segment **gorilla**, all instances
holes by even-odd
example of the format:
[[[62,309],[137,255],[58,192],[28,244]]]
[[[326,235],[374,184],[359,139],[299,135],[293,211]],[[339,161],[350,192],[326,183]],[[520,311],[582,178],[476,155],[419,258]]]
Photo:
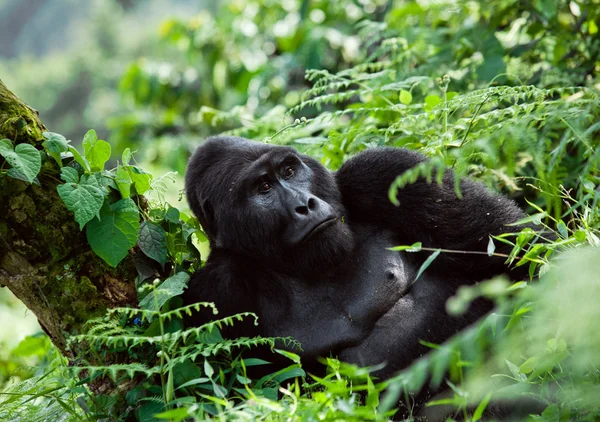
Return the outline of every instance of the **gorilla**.
[[[258,327],[251,321],[234,324],[223,332],[227,337],[244,336],[292,337],[300,343],[303,366],[310,371],[322,370],[316,359],[329,356],[363,366],[386,364],[375,375],[383,380],[390,377],[427,351],[420,342],[441,343],[489,311],[490,304],[482,300],[473,304],[465,315],[455,318],[446,314],[445,303],[461,285],[476,283],[499,274],[507,274],[513,279],[525,276],[525,269],[509,269],[503,259],[486,255],[489,237],[521,229],[506,226],[526,216],[514,202],[471,180],[460,180],[461,199],[455,193],[453,172],[447,169],[440,184],[420,179],[398,191],[399,207],[389,201],[388,188],[398,175],[426,160],[421,154],[405,149],[387,147],[367,149],[348,160],[333,174],[316,160],[289,147],[264,144],[237,137],[219,136],[207,139],[190,158],[185,178],[185,188],[188,202],[210,240],[211,252],[205,266],[194,274],[184,297],[186,304],[201,301],[215,302],[221,317],[247,311],[259,315]],[[476,254],[441,253],[418,279],[417,273],[430,252],[391,251],[391,247],[421,242],[424,247],[480,252]],[[189,318],[187,324],[200,325],[210,319],[210,315],[200,313]],[[508,253],[510,246],[500,245],[497,251]],[[265,359],[274,362],[274,354]]]

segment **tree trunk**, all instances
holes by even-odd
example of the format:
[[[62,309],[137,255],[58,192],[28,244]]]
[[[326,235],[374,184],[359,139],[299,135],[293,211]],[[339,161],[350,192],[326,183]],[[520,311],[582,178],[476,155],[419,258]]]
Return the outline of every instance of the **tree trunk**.
[[[91,318],[104,314],[107,308],[137,304],[135,285],[136,272],[132,252],[116,268],[112,268],[93,253],[71,212],[67,210],[57,192],[56,186],[61,183],[59,179],[60,171],[56,163],[43,152],[42,169],[38,177],[41,187],[12,178],[0,171],[0,287],[7,287],[34,313],[54,344],[67,356],[72,357],[74,353],[67,345],[66,338],[70,335],[80,333],[83,324]],[[46,129],[39,119],[37,111],[26,105],[5,86],[0,79],[0,139],[8,138],[15,144],[28,143],[42,151],[41,144],[44,140],[42,134]],[[0,155],[0,169],[6,169],[6,164]]]

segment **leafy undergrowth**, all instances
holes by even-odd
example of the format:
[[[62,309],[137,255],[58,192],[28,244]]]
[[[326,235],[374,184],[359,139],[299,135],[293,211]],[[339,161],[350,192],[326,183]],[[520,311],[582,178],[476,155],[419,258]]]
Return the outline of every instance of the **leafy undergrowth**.
[[[141,252],[137,261],[139,308],[112,309],[104,318],[88,322],[88,331],[69,340],[88,347],[89,356],[80,356],[72,367],[47,344],[44,363],[7,385],[0,395],[0,419],[43,420],[208,420],[386,420],[392,417],[415,417],[416,393],[426,388],[445,389],[446,395],[429,398],[425,412],[477,421],[496,403],[533,399],[541,406],[537,421],[600,419],[600,335],[595,325],[600,319],[600,211],[600,94],[592,63],[586,78],[545,56],[549,47],[534,43],[529,52],[506,59],[490,47],[482,58],[469,57],[458,64],[447,59],[449,38],[457,42],[454,49],[470,50],[467,41],[476,39],[470,28],[456,27],[448,15],[448,27],[422,26],[401,35],[390,28],[402,27],[405,16],[417,16],[424,21],[450,13],[433,4],[427,12],[393,8],[385,22],[363,22],[358,29],[369,58],[363,63],[336,73],[314,69],[306,74],[312,84],[300,103],[281,116],[281,107],[228,133],[250,136],[271,133],[263,142],[291,145],[316,157],[331,170],[362,149],[384,145],[411,148],[430,156],[429,162],[399,176],[390,188],[390,195],[418,177],[431,177],[439,168],[451,168],[460,175],[475,178],[519,201],[530,213],[529,221],[556,233],[555,241],[539,237],[531,230],[491,240],[488,252],[493,255],[497,242],[507,242],[513,246],[508,263],[529,266],[530,279],[512,284],[501,278],[460,289],[446,304],[449,314],[464,313],[472,300],[484,296],[498,305],[487,318],[441,345],[429,344],[433,351],[383,384],[369,375],[369,370],[348,365],[331,358],[323,360],[328,372],[324,379],[305,373],[296,354],[275,350],[289,359],[289,367],[251,380],[254,367],[268,367],[267,362],[240,354],[256,346],[273,347],[276,339],[253,338],[223,339],[218,328],[255,315],[245,314],[219,320],[192,329],[183,327],[182,316],[213,304],[203,303],[183,308],[180,297],[192,272],[206,259],[207,240],[197,220],[163,199],[173,182],[170,174],[156,179],[136,165],[129,150],[124,151],[116,168],[105,170],[112,148],[90,131],[83,141],[83,151],[76,150],[60,135],[47,133],[43,152],[0,139],[0,153],[8,163],[1,170],[10,176],[36,184],[42,158],[54,159],[63,168],[58,193],[86,234],[93,251],[113,267],[137,244]],[[92,392],[88,385],[105,377],[121,387],[122,393],[108,396]],[[522,84],[524,69],[538,58],[550,68],[543,76]],[[486,77],[499,57],[515,73]],[[127,364],[111,364],[114,355],[128,356]],[[536,36],[535,21],[520,20]],[[231,113],[214,111],[214,119],[228,119]],[[88,360],[106,362],[104,366],[87,365]],[[27,339],[22,347],[39,347]],[[418,244],[403,249],[418,250]]]

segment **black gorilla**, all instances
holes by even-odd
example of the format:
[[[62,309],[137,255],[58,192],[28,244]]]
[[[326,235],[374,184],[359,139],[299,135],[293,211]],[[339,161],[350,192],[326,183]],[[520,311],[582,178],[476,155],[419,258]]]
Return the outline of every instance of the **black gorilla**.
[[[452,172],[447,171],[441,185],[420,180],[399,191],[400,206],[396,207],[388,200],[388,188],[399,174],[425,160],[422,155],[405,149],[391,148],[369,149],[350,159],[335,173],[330,172],[314,159],[291,148],[258,143],[235,137],[213,137],[200,146],[189,161],[185,180],[188,203],[208,235],[212,250],[206,265],[194,275],[185,295],[186,302],[210,301],[215,303],[222,316],[250,310],[259,316],[259,326],[249,323],[236,324],[225,334],[229,336],[290,336],[301,342],[304,367],[314,371],[317,357],[334,355],[344,361],[363,365],[387,364],[377,375],[381,378],[389,377],[426,351],[418,340],[440,343],[485,313],[490,305],[479,301],[461,318],[449,317],[445,311],[445,302],[461,284],[470,284],[505,272],[516,278],[521,274],[511,273],[502,260],[482,254],[441,254],[417,281],[413,283],[419,268],[430,253],[391,252],[390,247],[421,242],[426,247],[486,252],[490,235],[516,230],[505,226],[524,217],[523,212],[511,201],[472,181],[461,180],[462,200],[455,193]],[[195,315],[187,322],[198,325],[206,321],[208,315]]]

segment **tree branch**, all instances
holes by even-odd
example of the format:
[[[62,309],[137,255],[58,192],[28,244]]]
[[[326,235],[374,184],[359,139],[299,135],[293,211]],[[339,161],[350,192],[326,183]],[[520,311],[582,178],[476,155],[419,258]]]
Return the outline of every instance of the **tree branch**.
[[[107,308],[137,304],[137,298],[134,281],[136,273],[132,252],[115,268],[110,267],[93,253],[71,212],[67,210],[57,192],[56,187],[60,182],[60,169],[53,159],[43,159],[42,169],[38,177],[41,186],[15,179],[0,170],[0,286],[6,286],[35,314],[54,344],[68,357],[74,354],[67,347],[67,335],[80,333],[83,325],[89,319],[104,314]],[[0,81],[0,139],[9,138],[14,144],[27,143],[41,150],[45,127],[39,119],[37,111],[25,104]],[[6,170],[6,164],[0,156],[0,169]]]

